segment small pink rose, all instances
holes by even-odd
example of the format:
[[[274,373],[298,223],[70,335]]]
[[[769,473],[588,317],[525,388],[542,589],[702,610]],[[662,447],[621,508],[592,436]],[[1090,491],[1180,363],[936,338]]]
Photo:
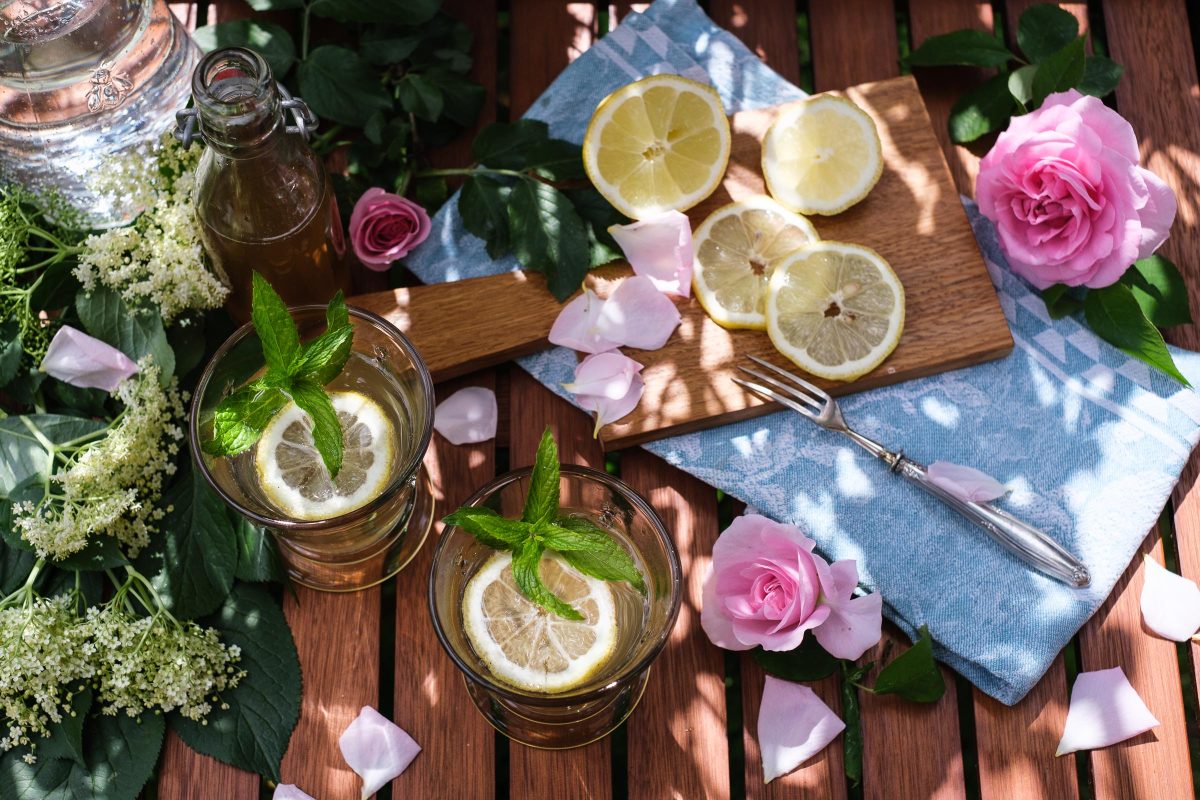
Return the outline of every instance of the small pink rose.
[[[429,236],[432,224],[425,210],[417,203],[379,188],[370,188],[360,197],[352,212],[349,229],[351,244],[359,260],[368,267],[377,271],[385,271],[392,263],[406,255]]]
[[[1057,284],[1098,288],[1113,284],[1133,262],[1154,252],[1166,239],[1177,210],[1176,198],[1165,182],[1139,165],[1138,141],[1129,122],[1098,99],[1072,90],[1049,95],[1039,110],[1014,118],[980,165],[975,191],[981,213],[995,224],[1001,245],[1013,270],[1041,289]]]

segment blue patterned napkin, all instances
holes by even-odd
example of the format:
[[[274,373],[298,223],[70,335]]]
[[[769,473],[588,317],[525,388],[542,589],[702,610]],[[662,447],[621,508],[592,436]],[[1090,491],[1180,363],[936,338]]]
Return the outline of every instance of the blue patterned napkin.
[[[1200,432],[1200,397],[1102,342],[1074,319],[1050,320],[1038,295],[1008,271],[990,225],[966,204],[1015,341],[1015,352],[1003,360],[854,395],[840,401],[845,415],[858,430],[920,461],[947,460],[982,468],[1012,488],[1004,506],[1045,530],[1082,559],[1094,578],[1089,590],[1073,590],[1028,569],[975,528],[841,438],[786,412],[651,443],[646,449],[773,517],[798,523],[814,537],[826,557],[857,559],[864,584],[882,593],[887,615],[911,635],[922,623],[930,626],[940,658],[1003,703],[1014,704],[1040,679],[1058,653],[1105,599],[1162,509]],[[562,72],[527,115],[548,122],[554,136],[580,142],[592,109],[610,90],[648,73],[675,72],[713,84],[730,113],[796,99],[804,94],[765,66],[732,35],[713,24],[692,0],[658,0],[643,14],[633,14]],[[515,269],[515,260],[490,261],[481,242],[463,231],[453,199],[435,217],[432,237],[407,262],[423,280],[434,282]],[[536,378],[569,400],[559,383],[570,380],[577,357],[570,350],[555,348],[520,361]],[[1195,383],[1200,381],[1200,354],[1173,351],[1180,370]]]

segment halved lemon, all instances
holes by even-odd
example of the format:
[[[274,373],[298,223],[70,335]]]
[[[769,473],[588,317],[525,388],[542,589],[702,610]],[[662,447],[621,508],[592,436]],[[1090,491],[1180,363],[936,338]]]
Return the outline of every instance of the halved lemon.
[[[587,128],[582,149],[586,173],[599,192],[620,212],[637,220],[670,210],[687,210],[709,196],[721,182],[728,164],[731,139],[729,123],[719,96],[710,86],[676,75],[666,74],[648,77],[617,89],[599,104]]]
[[[381,494],[392,476],[395,451],[394,426],[380,406],[364,394],[348,391],[332,393],[331,399],[342,428],[344,453],[342,467],[333,481],[313,443],[310,417],[294,403],[289,403],[272,420],[257,444],[255,464],[260,486],[268,501],[286,516],[301,520],[322,520],[342,515],[361,507]]]
[[[462,607],[465,631],[472,646],[496,677],[516,687],[534,692],[561,692],[586,683],[613,655],[617,638],[616,606],[609,583],[581,574],[556,555],[547,552],[540,564],[540,575],[547,588],[581,613],[585,619],[576,621],[565,619],[532,602],[520,592],[513,577],[511,552],[497,552],[466,584]]]
[[[874,122],[868,114],[848,99],[823,93],[787,108],[774,122],[763,139],[762,171],[771,195],[783,205],[799,213],[829,215],[840,213],[865,198],[878,181],[883,171],[882,147]]]
[[[775,269],[786,257],[805,244],[819,240],[819,236],[808,220],[786,209],[764,194],[718,208],[700,225],[694,236],[694,259],[693,286],[698,300],[712,319],[725,328],[748,328],[762,330],[766,328],[765,306],[768,283]]]
[[[803,246],[778,266],[772,276],[767,298],[767,331],[777,350],[809,373],[829,379],[848,381],[864,375],[884,361],[897,345],[903,330],[905,311],[904,289],[895,273],[878,252],[860,245],[826,241]]]

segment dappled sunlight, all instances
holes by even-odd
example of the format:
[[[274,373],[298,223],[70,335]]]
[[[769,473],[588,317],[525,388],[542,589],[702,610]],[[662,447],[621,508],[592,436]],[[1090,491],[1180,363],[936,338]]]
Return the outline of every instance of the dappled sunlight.
[[[437,706],[441,698],[441,690],[439,677],[435,671],[431,670],[426,673],[422,683],[422,694],[431,707]]]

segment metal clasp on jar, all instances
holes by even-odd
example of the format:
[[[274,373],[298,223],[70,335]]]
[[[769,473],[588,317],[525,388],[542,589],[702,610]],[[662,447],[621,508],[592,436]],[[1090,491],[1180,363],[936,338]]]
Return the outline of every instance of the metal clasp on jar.
[[[301,98],[292,96],[281,83],[276,83],[277,89],[282,99],[280,107],[291,112],[294,123],[285,127],[286,132],[300,134],[306,141],[310,140],[312,133],[319,126],[319,119]],[[193,106],[176,112],[176,126],[173,131],[173,136],[187,148],[198,139],[203,141],[203,134],[199,133],[198,110]]]

